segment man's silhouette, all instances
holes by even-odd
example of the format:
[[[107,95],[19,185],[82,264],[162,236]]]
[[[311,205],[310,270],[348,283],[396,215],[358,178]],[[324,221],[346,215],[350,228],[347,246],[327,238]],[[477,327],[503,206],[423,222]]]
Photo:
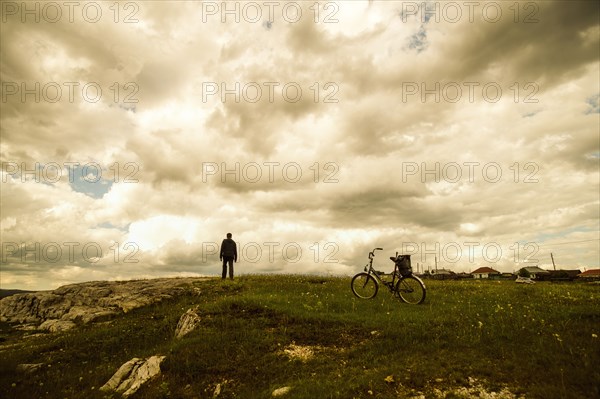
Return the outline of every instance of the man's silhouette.
[[[229,271],[230,279],[233,279],[233,263],[237,261],[237,247],[235,241],[231,239],[232,235],[231,233],[227,233],[227,238],[223,240],[221,245],[220,252],[220,258],[223,262],[222,279],[225,279],[227,274],[227,262],[229,265]]]

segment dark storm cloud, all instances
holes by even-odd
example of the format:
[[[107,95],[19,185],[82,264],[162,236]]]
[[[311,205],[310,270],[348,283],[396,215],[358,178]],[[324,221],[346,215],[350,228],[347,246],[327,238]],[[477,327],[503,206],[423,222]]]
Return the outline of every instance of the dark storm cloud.
[[[508,9],[504,9],[506,17],[499,22],[466,26],[469,31],[466,35],[456,36],[447,41],[443,51],[445,61],[444,68],[450,79],[459,79],[481,75],[491,68],[502,68],[505,76],[524,81],[537,81],[547,89],[573,76],[584,66],[598,60],[598,23],[599,3],[592,1],[560,1],[546,2],[535,3],[540,9],[532,18],[533,23],[515,23]]]

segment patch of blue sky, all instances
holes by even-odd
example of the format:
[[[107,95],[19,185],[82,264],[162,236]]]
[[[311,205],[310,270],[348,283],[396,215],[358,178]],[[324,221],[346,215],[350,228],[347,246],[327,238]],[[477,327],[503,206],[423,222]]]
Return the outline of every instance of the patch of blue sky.
[[[536,110],[538,111],[534,111],[526,113],[521,116],[524,118],[528,118],[533,117],[542,111],[540,110]]]
[[[596,114],[600,113],[600,94],[596,94],[586,99],[586,103],[591,107],[585,111],[585,115],[592,114]]]
[[[19,165],[15,163],[10,163],[10,168],[6,168],[6,173],[14,179],[19,179],[24,182],[27,181],[33,181],[50,186],[55,186],[62,179],[67,179],[71,188],[76,191],[97,199],[102,198],[111,188],[113,181],[102,177],[103,172],[97,163],[93,163],[81,166],[61,165],[57,163],[53,162],[46,164],[38,162],[30,166],[23,162]],[[63,169],[65,166],[67,170]]]
[[[74,191],[82,193],[92,198],[99,199],[109,192],[113,183],[113,179],[107,179],[102,176],[103,171],[95,166],[85,165],[77,165],[69,171],[70,175],[69,184]]]
[[[129,224],[122,226],[116,225],[110,222],[104,222],[92,227],[94,229],[114,229],[119,230],[124,232],[128,232],[129,228]]]
[[[408,45],[409,49],[416,50],[418,54],[427,49],[428,45],[427,36],[427,32],[424,25],[421,25],[419,29],[415,34],[411,35],[408,41]]]
[[[553,233],[540,233],[535,237],[534,241],[538,244],[543,244],[544,242],[551,241],[564,238],[574,233],[583,233],[598,232],[598,230],[592,227],[588,226],[578,226],[563,230],[559,232]]]

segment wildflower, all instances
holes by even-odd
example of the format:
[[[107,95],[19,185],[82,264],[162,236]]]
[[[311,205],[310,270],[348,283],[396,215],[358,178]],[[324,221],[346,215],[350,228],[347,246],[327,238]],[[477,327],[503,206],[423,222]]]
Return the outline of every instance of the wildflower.
[[[478,321],[478,328],[480,328],[481,329],[483,325],[484,324],[480,321]]]
[[[562,342],[562,340],[559,335],[558,333],[554,333],[553,335],[557,340],[558,342]]]

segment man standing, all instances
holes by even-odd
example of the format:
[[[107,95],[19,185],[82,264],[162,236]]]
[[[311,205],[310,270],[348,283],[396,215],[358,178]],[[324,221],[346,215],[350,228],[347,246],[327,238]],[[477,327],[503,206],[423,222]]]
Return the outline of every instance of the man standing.
[[[222,279],[225,279],[227,274],[227,262],[229,265],[229,271],[230,279],[233,279],[233,263],[237,261],[237,247],[235,241],[231,239],[232,235],[231,233],[227,233],[227,238],[223,240],[221,245],[220,252],[220,258],[223,262]]]

